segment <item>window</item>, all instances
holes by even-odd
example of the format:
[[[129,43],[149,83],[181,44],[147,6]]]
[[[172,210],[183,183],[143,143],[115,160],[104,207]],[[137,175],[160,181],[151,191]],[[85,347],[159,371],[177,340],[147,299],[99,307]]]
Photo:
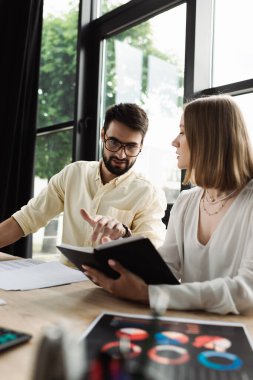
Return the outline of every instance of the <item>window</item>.
[[[37,134],[35,157],[35,173],[34,192],[36,196],[47,184],[50,178],[67,164],[72,162],[73,128],[76,83],[76,53],[78,26],[79,0],[65,1],[54,1],[44,0],[42,41],[41,52],[40,73],[38,95]],[[57,253],[56,245],[61,237],[61,216],[57,216],[46,227],[41,229],[33,235],[33,253],[34,257],[46,259],[53,259]]]
[[[252,112],[253,88],[253,53],[251,47],[252,43],[253,29],[251,18],[253,7],[252,1],[246,0],[242,2],[225,0],[197,0],[196,31],[195,66],[195,77],[194,84],[195,92],[194,96],[200,96],[204,94],[212,94],[227,93],[235,96],[235,99],[243,112],[248,128],[250,137],[253,143],[253,123]]]
[[[196,0],[196,24],[195,47],[194,82],[194,96],[200,96],[201,94],[224,93],[237,94],[252,91],[253,87],[252,79],[253,55],[251,47],[252,43],[252,23],[250,18],[253,8],[252,1],[246,0],[242,2],[225,0]]]
[[[253,56],[252,42],[253,30],[252,16],[253,8],[252,0],[245,0],[242,2],[227,0],[216,0],[214,7],[214,24],[213,47],[213,86],[218,86],[230,83],[246,80],[252,78]]]
[[[38,129],[69,121],[74,119],[75,86],[76,74],[76,57],[78,8],[78,0],[70,2],[65,1],[56,3],[48,0],[44,0],[43,21],[43,28],[41,54],[39,88],[38,92],[39,96],[38,105],[38,118],[37,123]]]
[[[176,155],[171,146],[171,142],[178,133],[178,126],[183,103],[183,97],[185,41],[186,6],[183,4],[152,18],[147,21],[105,40],[104,45],[105,52],[103,63],[103,86],[101,110],[101,121],[103,120],[105,110],[112,104],[123,102],[131,102],[139,104],[146,110],[149,118],[149,130],[145,139],[143,149],[134,167],[143,173],[156,184],[163,188],[166,194],[168,203],[173,203],[179,194],[181,182],[181,174],[177,167]]]

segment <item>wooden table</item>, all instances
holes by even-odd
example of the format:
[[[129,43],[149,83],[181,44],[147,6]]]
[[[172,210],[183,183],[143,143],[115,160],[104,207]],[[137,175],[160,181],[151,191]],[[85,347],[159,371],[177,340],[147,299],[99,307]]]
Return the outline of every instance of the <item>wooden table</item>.
[[[0,354],[0,376],[1,380],[30,380],[31,378],[36,350],[39,340],[46,328],[62,321],[71,325],[72,330],[77,334],[81,334],[90,323],[94,319],[103,311],[142,314],[150,314],[150,309],[145,306],[117,299],[111,296],[101,289],[97,287],[89,281],[51,288],[25,291],[6,291],[0,290],[0,297],[6,300],[7,304],[0,307],[0,326],[20,330],[32,334],[33,338],[27,343]],[[246,316],[233,316],[235,315],[223,316],[201,312],[188,312],[168,311],[166,316],[196,319],[209,319],[214,321],[235,322],[244,323],[253,339],[253,312]],[[11,258],[0,253],[0,260]]]

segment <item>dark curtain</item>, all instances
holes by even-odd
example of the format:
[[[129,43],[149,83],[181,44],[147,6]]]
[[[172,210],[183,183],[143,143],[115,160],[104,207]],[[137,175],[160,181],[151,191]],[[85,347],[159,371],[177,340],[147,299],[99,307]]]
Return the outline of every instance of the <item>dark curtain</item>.
[[[8,218],[31,198],[33,191],[33,167],[36,133],[36,117],[40,50],[41,40],[43,0],[26,0],[20,1],[0,0],[0,68],[0,89],[2,97],[0,104],[0,155],[1,159],[0,202],[0,222]],[[31,257],[32,252],[31,239],[23,237],[20,241],[7,247],[2,247],[0,251],[23,257]]]

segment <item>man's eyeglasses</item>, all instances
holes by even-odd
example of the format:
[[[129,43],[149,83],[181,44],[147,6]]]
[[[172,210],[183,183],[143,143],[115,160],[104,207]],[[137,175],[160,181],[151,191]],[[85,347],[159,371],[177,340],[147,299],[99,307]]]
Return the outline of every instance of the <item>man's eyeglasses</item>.
[[[116,139],[111,137],[111,138],[104,139],[105,148],[109,151],[112,152],[117,152],[123,148],[126,155],[127,156],[131,157],[135,157],[138,156],[141,151],[141,147],[137,144],[133,143],[122,143]]]

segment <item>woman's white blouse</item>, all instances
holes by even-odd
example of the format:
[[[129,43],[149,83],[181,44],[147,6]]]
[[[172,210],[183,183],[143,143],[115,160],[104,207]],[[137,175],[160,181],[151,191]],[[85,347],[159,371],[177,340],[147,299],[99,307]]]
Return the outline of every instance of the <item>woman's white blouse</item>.
[[[199,213],[199,203],[204,190],[198,187],[182,192],[172,208],[165,240],[163,246],[159,248],[160,254],[182,283],[178,285],[163,285],[149,286],[149,294],[151,307],[155,306],[158,299],[166,300],[167,308],[184,310],[191,309],[200,309],[222,314],[244,312],[253,307],[253,180],[251,180],[239,194],[217,226],[208,243],[204,245],[199,242],[197,237]]]

